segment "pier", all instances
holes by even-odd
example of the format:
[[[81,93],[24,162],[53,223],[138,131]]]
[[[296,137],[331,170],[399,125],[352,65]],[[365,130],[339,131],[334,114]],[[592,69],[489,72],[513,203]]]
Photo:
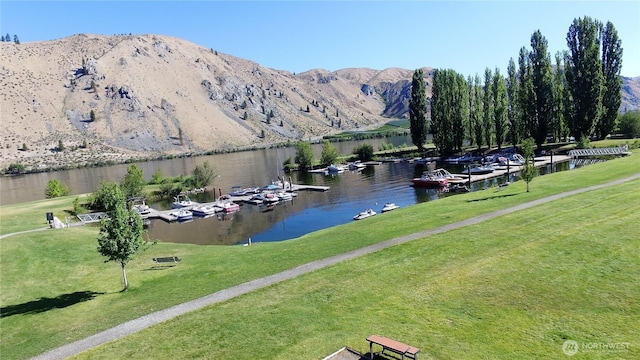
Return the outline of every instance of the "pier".
[[[459,183],[463,184],[465,183],[482,181],[499,177],[509,174],[517,173],[522,169],[522,165],[503,165],[499,166],[494,166],[494,171],[487,174],[472,175],[466,174],[452,174],[458,177],[463,178],[463,180],[454,181],[450,181],[450,183]],[[548,165],[563,162],[570,161],[572,157],[564,155],[553,155],[551,156],[542,156],[534,158],[534,167],[539,168],[544,167]]]

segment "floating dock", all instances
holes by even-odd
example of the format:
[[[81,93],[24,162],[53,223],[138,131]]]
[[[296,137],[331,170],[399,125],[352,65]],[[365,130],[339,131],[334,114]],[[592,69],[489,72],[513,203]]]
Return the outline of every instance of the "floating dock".
[[[494,166],[494,171],[487,174],[471,175],[470,183],[501,177],[505,175],[519,172],[523,166],[513,165],[508,166],[504,165]],[[534,163],[535,167],[540,168],[552,164],[552,159],[554,164],[571,160],[571,156],[561,155],[554,155],[553,157],[549,156],[534,157]],[[458,177],[463,178],[463,180],[453,181],[449,181],[452,183],[469,183],[469,174],[464,173],[462,174],[452,174]]]

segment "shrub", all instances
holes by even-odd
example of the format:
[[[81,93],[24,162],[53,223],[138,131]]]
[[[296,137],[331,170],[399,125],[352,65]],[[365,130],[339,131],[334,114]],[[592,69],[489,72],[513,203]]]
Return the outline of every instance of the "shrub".
[[[45,190],[45,194],[46,198],[52,198],[64,196],[69,195],[70,191],[68,187],[60,182],[58,179],[48,180],[47,186]]]

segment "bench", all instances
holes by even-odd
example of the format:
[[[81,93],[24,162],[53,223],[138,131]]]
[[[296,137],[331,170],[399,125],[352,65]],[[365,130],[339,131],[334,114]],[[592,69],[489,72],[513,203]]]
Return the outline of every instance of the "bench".
[[[165,257],[153,258],[153,262],[154,260],[157,264],[170,263],[177,263],[181,260],[178,257],[174,256],[172,257]]]
[[[386,351],[392,352],[401,356],[403,360],[406,358],[417,360],[417,353],[421,350],[417,348],[392,339],[377,335],[372,335],[367,338],[370,344],[370,357],[372,360],[374,355],[373,350],[373,344],[381,345],[382,349],[381,353],[382,355]]]

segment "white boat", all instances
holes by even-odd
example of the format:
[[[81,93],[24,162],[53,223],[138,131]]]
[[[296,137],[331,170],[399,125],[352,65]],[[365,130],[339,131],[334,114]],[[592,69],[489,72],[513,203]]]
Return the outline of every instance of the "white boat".
[[[359,220],[363,219],[376,215],[376,213],[375,211],[371,209],[366,209],[368,210],[363,211],[353,217],[354,220]]]
[[[394,203],[386,203],[381,210],[382,213],[394,210],[400,207]]]
[[[348,164],[349,170],[356,171],[364,169],[367,166],[363,164],[359,160],[358,161],[350,162]]]
[[[463,182],[467,181],[467,179],[450,173],[450,172],[445,169],[441,168],[436,169],[431,171],[428,171],[427,173],[439,178],[445,178],[450,183],[456,183]]]
[[[342,165],[338,165],[332,164],[328,166],[327,169],[328,172],[333,174],[337,173],[341,173],[345,171],[345,167]]]
[[[189,207],[194,205],[193,203],[187,195],[179,194],[174,198],[174,202],[172,204],[172,208],[177,209],[185,207]]]
[[[281,200],[286,201],[291,200],[293,199],[293,195],[289,192],[283,191],[279,191],[274,194]]]
[[[516,153],[508,156],[504,156],[498,157],[499,164],[505,166],[509,165],[510,166],[519,166],[524,165],[525,161],[524,157],[521,155]]]
[[[182,208],[177,210],[173,212],[171,212],[171,215],[176,217],[178,221],[182,221],[189,220],[193,219],[193,213],[190,211]]]
[[[191,211],[194,215],[201,216],[205,216],[214,214],[217,212],[222,210],[223,209],[212,205],[200,205],[192,208]]]
[[[220,207],[224,213],[230,213],[235,212],[240,210],[240,206],[237,204],[231,201],[223,201],[215,204],[216,207]]]
[[[131,201],[132,205],[131,205],[133,209],[141,215],[145,215],[150,213],[150,209],[149,205],[147,205],[144,198],[140,197],[136,197],[128,200],[129,201]]]

